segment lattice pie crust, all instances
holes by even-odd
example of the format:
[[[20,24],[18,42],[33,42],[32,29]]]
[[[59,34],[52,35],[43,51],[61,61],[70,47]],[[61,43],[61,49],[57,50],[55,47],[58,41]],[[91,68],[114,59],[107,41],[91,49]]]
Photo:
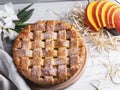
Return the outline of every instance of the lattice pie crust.
[[[42,86],[51,86],[57,84],[62,83],[71,78],[77,71],[83,67],[83,64],[85,60],[86,53],[86,48],[82,38],[81,39],[81,35],[77,32],[73,26],[65,22],[50,20],[46,20],[48,21],[41,21],[37,22],[34,24],[29,25],[21,31],[15,40],[13,50],[13,55],[16,66],[22,75],[28,79]]]

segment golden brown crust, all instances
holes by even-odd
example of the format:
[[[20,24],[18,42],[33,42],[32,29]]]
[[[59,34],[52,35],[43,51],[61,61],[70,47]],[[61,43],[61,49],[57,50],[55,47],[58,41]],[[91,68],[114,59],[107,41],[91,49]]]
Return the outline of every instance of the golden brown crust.
[[[41,21],[37,22],[34,24],[29,25],[22,30],[17,37],[14,43],[13,52],[14,61],[16,65],[16,66],[23,76],[36,83],[42,86],[50,86],[64,82],[69,79],[82,67],[84,62],[85,62],[85,58],[86,54],[85,49],[85,45],[82,39],[80,34],[77,32],[73,26],[65,22],[50,20],[46,21]]]

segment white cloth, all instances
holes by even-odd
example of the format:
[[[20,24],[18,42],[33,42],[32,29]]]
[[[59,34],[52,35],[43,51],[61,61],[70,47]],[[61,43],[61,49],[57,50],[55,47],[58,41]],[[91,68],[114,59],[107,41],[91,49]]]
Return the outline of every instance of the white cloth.
[[[11,51],[11,49],[12,45],[6,45],[8,44],[12,44],[7,42],[9,42],[9,40],[6,41],[4,37],[3,39],[4,36],[3,33],[0,33],[0,90],[30,90],[29,86],[25,83],[24,79],[21,77],[17,71],[16,67],[15,66],[12,58],[8,53],[11,53],[9,52],[7,53],[6,51]],[[9,48],[5,48],[7,47],[9,46]],[[7,50],[8,49],[10,50]]]

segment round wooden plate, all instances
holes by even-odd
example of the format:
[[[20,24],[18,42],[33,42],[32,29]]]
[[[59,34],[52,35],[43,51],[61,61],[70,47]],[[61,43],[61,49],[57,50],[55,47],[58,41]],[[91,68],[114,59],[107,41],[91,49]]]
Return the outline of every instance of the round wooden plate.
[[[83,73],[86,65],[87,57],[87,49],[85,53],[86,53],[85,59],[83,65],[76,73],[77,74],[75,74],[69,79],[67,81],[57,85],[55,85],[51,87],[42,88],[32,83],[28,83],[32,90],[60,90],[65,88],[71,85],[78,80]]]

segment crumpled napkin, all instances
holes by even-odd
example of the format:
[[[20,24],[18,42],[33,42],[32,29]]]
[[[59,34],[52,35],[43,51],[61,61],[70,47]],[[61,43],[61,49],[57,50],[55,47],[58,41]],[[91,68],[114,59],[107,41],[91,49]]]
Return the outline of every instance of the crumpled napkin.
[[[3,30],[5,31],[1,31],[0,34],[0,90],[31,90],[24,80],[19,74],[20,73],[18,73],[13,61],[12,56],[11,58],[12,52],[12,43],[15,38],[17,35],[17,33],[16,32],[11,30],[10,32]]]

